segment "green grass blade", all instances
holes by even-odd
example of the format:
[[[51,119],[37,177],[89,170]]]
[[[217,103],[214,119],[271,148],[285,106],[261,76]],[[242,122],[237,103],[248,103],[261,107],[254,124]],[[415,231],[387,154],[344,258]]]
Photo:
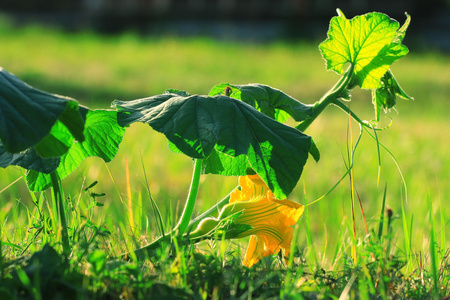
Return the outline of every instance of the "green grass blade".
[[[406,214],[403,201],[401,203],[402,220],[403,228],[404,240],[405,250],[407,262],[407,270],[410,270],[412,266],[411,253],[411,239],[410,241],[411,236],[411,232],[410,231],[412,226],[411,222],[411,226],[408,230],[408,226]]]
[[[445,257],[445,251],[446,251],[445,247],[446,243],[446,229],[445,231],[446,226],[445,217],[443,208],[442,203],[440,197],[439,199],[439,203],[440,207],[439,209],[440,213],[441,231],[441,245],[442,249],[441,258],[443,261]]]
[[[142,155],[140,152],[141,163],[143,170],[147,193],[151,203],[153,214],[155,218],[160,235],[164,237],[166,231],[162,220],[162,216],[158,206],[153,197],[152,196],[148,182],[147,176],[143,159]]]
[[[305,210],[304,212],[306,231],[307,245],[309,250],[310,262],[310,268],[311,272],[313,272],[315,268],[319,268],[317,255],[315,247],[313,241],[311,231],[309,216],[309,210],[307,202],[306,193],[306,191],[304,191]]]
[[[431,274],[433,282],[433,299],[439,299],[439,282],[438,277],[439,279],[438,268],[438,249],[436,238],[436,232],[435,221],[432,203],[430,198],[428,198],[429,215],[430,227],[431,225],[430,232],[430,256],[431,270]]]
[[[378,230],[378,240],[381,241],[383,229],[384,221],[384,215],[386,198],[387,188],[387,184],[386,182],[385,186],[383,198],[382,202],[382,206],[380,214],[380,220]]]

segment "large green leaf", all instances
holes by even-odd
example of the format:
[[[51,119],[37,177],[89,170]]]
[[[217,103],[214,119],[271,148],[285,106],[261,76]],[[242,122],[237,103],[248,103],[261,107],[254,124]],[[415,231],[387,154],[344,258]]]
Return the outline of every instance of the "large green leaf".
[[[266,182],[277,198],[284,199],[293,189],[299,179],[311,148],[311,138],[299,131],[274,120],[244,102],[223,95],[211,97],[195,95],[186,97],[175,94],[164,94],[158,96],[130,101],[116,101],[112,103],[119,111],[118,120],[120,125],[125,126],[135,122],[143,122],[148,124],[155,130],[162,133],[183,153],[193,158],[204,159],[204,167],[207,172],[230,175],[246,175],[248,167],[252,168]]]
[[[0,67],[0,138],[6,151],[13,153],[21,152],[41,142],[50,132],[55,123],[59,120],[66,126],[71,135],[81,142],[84,138],[83,135],[84,121],[79,111],[78,103],[73,99],[41,91],[30,86]],[[65,136],[54,136],[55,140],[46,140],[43,142],[52,144],[58,140],[59,148],[49,147],[42,147],[38,150],[38,154],[46,157],[59,156],[54,152],[46,153],[41,150],[46,149],[56,150],[57,154],[64,150],[60,147],[64,144]]]
[[[307,105],[300,102],[294,98],[279,90],[266,85],[255,83],[256,84],[238,85],[231,85],[227,83],[223,83],[213,87],[208,96],[225,95],[236,99],[241,100],[255,108],[266,115],[282,123],[286,121],[291,116],[295,121],[300,122],[309,117],[312,113],[312,105]]]
[[[362,88],[371,89],[380,87],[381,83],[380,79],[388,70],[391,64],[408,53],[407,47],[401,44],[404,35],[410,18],[399,31],[399,23],[384,14],[375,12],[359,16],[349,20],[342,16],[331,18],[328,34],[328,38],[319,46],[322,54],[327,63],[327,68],[342,74],[343,70],[345,64],[350,62],[355,66],[354,70],[356,83]]]
[[[119,145],[122,140],[125,130],[117,122],[117,111],[95,110],[87,113],[84,133],[85,141],[81,142],[74,141],[69,149],[60,159],[60,163],[56,170],[60,178],[63,179],[75,170],[81,163],[86,158],[94,156],[102,158],[106,162],[111,161],[117,153]],[[50,187],[51,183],[50,175],[46,174],[41,171],[30,170],[27,174],[27,182],[30,189],[34,191],[40,191]]]

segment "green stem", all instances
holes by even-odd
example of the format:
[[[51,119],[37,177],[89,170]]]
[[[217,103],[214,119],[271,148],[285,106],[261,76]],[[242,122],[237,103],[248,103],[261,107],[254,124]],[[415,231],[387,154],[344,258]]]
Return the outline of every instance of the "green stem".
[[[178,233],[174,228],[171,232],[165,234],[165,235],[161,236],[150,244],[138,249],[133,251],[137,258],[144,259],[146,255],[152,255],[153,251],[161,247],[163,243],[169,243],[172,237]],[[230,197],[230,193],[215,205],[206,211],[202,214],[198,216],[188,223],[187,231],[189,232],[198,225],[199,222],[205,218],[211,216],[218,215],[220,209],[229,202]],[[120,256],[122,259],[130,257],[130,253],[125,253]]]
[[[343,93],[352,79],[353,72],[355,67],[351,64],[346,72],[335,85],[332,89],[331,89],[318,101],[315,104],[312,111],[312,116],[311,116],[295,127],[300,131],[304,132],[323,111],[328,105],[333,103],[337,99],[343,96]]]
[[[362,120],[348,107],[342,102],[337,99],[332,103],[341,109],[345,112],[349,114],[354,120],[363,126],[371,129],[375,129],[367,122]]]
[[[174,229],[174,231],[178,231],[178,234],[181,235],[185,232],[188,226],[192,216],[194,208],[197,195],[201,172],[202,160],[200,159],[194,159],[194,169],[192,177],[191,185],[190,186],[189,193],[185,207],[179,222]]]
[[[67,225],[66,221],[64,208],[63,197],[61,189],[61,181],[56,171],[50,173],[51,182],[53,188],[53,192],[59,218],[61,229],[61,234],[63,251],[65,254],[69,254],[71,250],[70,251],[70,246],[67,229]]]
[[[220,209],[224,206],[229,203],[230,195],[231,197],[231,191],[230,193],[216,204],[200,215],[195,218],[189,223],[188,228],[188,233],[192,229],[197,226],[199,222],[207,217],[217,217],[219,214]]]

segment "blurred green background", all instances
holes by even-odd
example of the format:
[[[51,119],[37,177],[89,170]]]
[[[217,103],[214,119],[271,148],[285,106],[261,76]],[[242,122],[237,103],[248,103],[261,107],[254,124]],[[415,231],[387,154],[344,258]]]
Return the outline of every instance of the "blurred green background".
[[[242,84],[257,82],[278,88],[305,103],[315,103],[339,78],[335,73],[327,71],[317,46],[326,36],[326,29],[317,37],[261,40],[223,39],[204,35],[186,36],[178,34],[150,35],[128,28],[112,33],[99,32],[92,29],[70,30],[39,24],[17,24],[14,18],[2,17],[0,24],[0,65],[34,87],[50,92],[69,96],[92,108],[108,108],[114,99],[129,100],[163,93],[166,88],[182,89],[194,94],[207,94],[214,85],[223,82]],[[370,228],[375,228],[379,217],[384,188],[387,183],[387,204],[394,212],[400,248],[403,240],[400,216],[402,202],[409,220],[413,216],[413,242],[417,251],[427,249],[429,227],[427,201],[432,201],[435,213],[442,212],[443,219],[437,218],[440,233],[450,221],[450,208],[446,205],[450,191],[448,143],[450,139],[450,124],[448,117],[450,90],[450,57],[444,48],[435,46],[428,48],[418,42],[421,38],[411,39],[410,55],[393,64],[392,70],[404,90],[416,100],[411,102],[398,99],[397,109],[382,115],[381,126],[392,124],[389,129],[378,133],[378,138],[394,155],[403,174],[407,188],[407,199],[400,173],[387,152],[381,149],[381,178],[377,183],[378,163],[376,143],[365,133],[355,156],[354,179]],[[94,215],[113,227],[119,213],[127,210],[127,190],[126,169],[129,168],[133,206],[141,214],[133,219],[148,237],[157,234],[151,215],[151,209],[145,188],[144,167],[152,194],[166,217],[175,219],[184,204],[192,170],[192,161],[182,155],[170,152],[164,137],[145,125],[136,124],[128,128],[117,157],[108,165],[96,158],[87,159],[78,170],[63,181],[64,193],[80,202],[90,200],[82,189],[94,181],[99,182],[94,191],[107,194],[100,200],[107,204]],[[299,183],[289,199],[302,203],[314,201],[328,191],[345,172],[349,139],[356,141],[359,132],[357,123],[350,122],[347,115],[335,107],[329,107],[306,132],[314,138],[321,153],[321,160],[317,163],[309,159]],[[309,220],[315,245],[320,253],[334,250],[341,233],[350,230],[351,208],[349,181],[345,179],[329,196],[309,207]],[[31,208],[31,198],[23,179],[6,188],[23,174],[19,168],[0,169],[0,207],[9,213],[27,218],[25,211]],[[208,175],[202,177],[196,212],[206,210],[233,189],[237,183],[237,178]],[[371,120],[374,116],[370,92],[356,89],[349,105],[362,119]],[[360,238],[364,237],[364,223],[358,207],[356,222]],[[26,222],[18,222],[9,218],[10,229],[26,231]],[[296,243],[302,247],[306,245],[303,218]],[[408,47],[408,36],[413,29],[413,24],[404,42]],[[450,230],[445,233],[450,240]],[[412,14],[412,25],[416,20]]]

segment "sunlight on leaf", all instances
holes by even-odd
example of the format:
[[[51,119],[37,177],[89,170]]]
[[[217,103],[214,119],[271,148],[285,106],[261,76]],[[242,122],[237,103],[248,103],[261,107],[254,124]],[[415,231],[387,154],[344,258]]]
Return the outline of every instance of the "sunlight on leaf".
[[[106,162],[111,161],[117,153],[119,145],[122,140],[124,133],[124,129],[117,124],[117,112],[104,110],[95,110],[87,112],[84,135],[86,139],[83,143],[74,142],[68,151],[60,158],[61,162],[56,170],[61,179],[65,178],[75,170],[86,158],[94,156],[101,158]],[[49,175],[42,172],[32,170],[27,173],[27,182],[30,189],[34,191],[42,191],[51,186],[51,180]]]
[[[64,126],[62,122],[58,120],[54,125],[51,130],[49,134],[42,139],[38,144],[33,147],[36,150],[37,154],[44,158],[59,157],[65,154],[69,149],[75,139],[70,133],[66,126]]]
[[[351,63],[355,65],[355,79],[357,84],[361,87],[367,89],[377,88],[381,86],[380,78],[387,72],[391,64],[408,53],[407,47],[401,44],[404,35],[409,21],[409,16],[405,27],[404,25],[398,32],[399,23],[384,14],[375,12],[359,16],[349,20],[344,17],[333,17],[330,22],[328,37],[319,47],[323,56],[327,63],[327,69],[336,71],[337,73],[342,74],[345,63]]]

